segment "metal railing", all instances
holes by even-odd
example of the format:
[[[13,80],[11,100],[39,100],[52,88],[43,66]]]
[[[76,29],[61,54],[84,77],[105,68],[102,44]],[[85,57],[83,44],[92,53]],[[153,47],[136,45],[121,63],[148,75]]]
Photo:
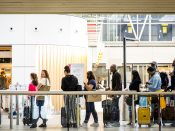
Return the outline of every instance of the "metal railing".
[[[159,99],[159,131],[161,131],[160,113],[160,97],[163,95],[175,95],[175,94],[174,90],[173,92],[143,92],[125,91],[40,91],[36,92],[22,91],[12,91],[0,90],[0,95],[10,95],[10,129],[14,128],[13,127],[13,122],[12,105],[12,95],[17,95],[15,96],[22,95],[78,95],[76,96],[83,95],[132,95],[132,119],[133,127],[135,127],[135,102],[134,104],[135,95],[142,96],[148,96],[157,95]],[[16,118],[18,119],[16,124],[19,125],[19,117]],[[18,102],[15,103],[18,104]],[[16,113],[19,114],[19,113],[20,112]]]

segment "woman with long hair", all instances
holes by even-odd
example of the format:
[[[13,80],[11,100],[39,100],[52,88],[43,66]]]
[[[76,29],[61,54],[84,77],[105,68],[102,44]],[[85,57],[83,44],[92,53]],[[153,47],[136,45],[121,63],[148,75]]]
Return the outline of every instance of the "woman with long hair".
[[[89,120],[91,113],[92,113],[94,120],[94,124],[93,122],[90,126],[94,127],[98,127],[99,125],[98,120],[98,116],[96,111],[94,102],[87,102],[87,98],[85,96],[86,106],[86,114],[84,122],[82,125],[83,127],[87,127],[87,124]],[[87,77],[88,81],[87,83],[84,83],[85,87],[85,90],[90,91],[96,90],[96,84],[95,77],[92,71],[88,71],[87,73]]]
[[[31,82],[28,87],[28,91],[37,91],[38,89],[37,90],[38,82],[38,78],[36,73],[32,73],[30,74]],[[31,105],[31,107],[32,111],[33,111],[35,97],[36,96],[33,95],[29,96]],[[30,114],[30,122],[32,122],[33,121],[32,116],[32,112]]]
[[[39,110],[39,118],[33,120],[33,123],[31,127],[29,128],[36,128],[37,127],[37,123],[40,117],[42,119],[43,121],[43,122],[39,127],[47,128],[46,127],[48,126],[46,125],[47,119],[42,117],[41,113],[41,109],[44,105],[45,101],[45,96],[38,96],[36,99],[36,105],[38,106]],[[41,75],[41,79],[38,85],[38,90],[42,90],[39,88],[43,88],[43,86],[50,86],[50,80],[49,75],[47,71],[48,70],[42,70]]]
[[[139,92],[139,88],[141,83],[141,79],[139,74],[138,71],[134,70],[132,72],[132,80],[129,87],[129,90],[134,91],[135,91]],[[132,123],[132,106],[127,107],[129,108],[129,121],[128,125],[131,125]],[[138,103],[138,99],[137,101],[134,103]],[[132,100],[132,96],[130,96],[131,98]]]

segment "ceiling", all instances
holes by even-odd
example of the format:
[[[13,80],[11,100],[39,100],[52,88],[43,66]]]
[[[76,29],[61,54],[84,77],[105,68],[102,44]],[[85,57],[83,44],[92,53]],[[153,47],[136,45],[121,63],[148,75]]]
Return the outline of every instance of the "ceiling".
[[[40,13],[42,14],[47,13],[97,13],[175,13],[175,0],[0,0],[0,12],[1,14],[6,13],[15,13],[13,14],[19,13],[17,14],[24,13],[33,13],[31,14]]]

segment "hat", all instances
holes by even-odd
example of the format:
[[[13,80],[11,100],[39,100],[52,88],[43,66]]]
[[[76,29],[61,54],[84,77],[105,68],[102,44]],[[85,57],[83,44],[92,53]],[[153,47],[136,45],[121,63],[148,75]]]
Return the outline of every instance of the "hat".
[[[152,61],[151,64],[151,66],[157,66],[157,62],[156,61]]]

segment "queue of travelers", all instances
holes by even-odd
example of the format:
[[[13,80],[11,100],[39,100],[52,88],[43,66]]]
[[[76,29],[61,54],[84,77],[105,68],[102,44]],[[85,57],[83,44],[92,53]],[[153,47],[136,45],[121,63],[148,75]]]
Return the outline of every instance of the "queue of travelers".
[[[175,90],[175,58],[172,64],[173,70],[169,75],[171,79],[169,82],[168,74],[164,72],[159,72],[157,62],[153,61],[147,69],[147,73],[149,74],[149,79],[146,83],[145,87],[147,88],[149,92],[156,92],[162,90],[166,91],[171,90]],[[82,91],[80,90],[89,91],[97,91],[97,85],[95,76],[92,71],[87,71],[87,82],[84,82],[84,89],[79,85],[78,78],[72,74],[71,75],[71,70],[69,66],[64,66],[64,72],[65,76],[62,78],[61,85],[61,89],[64,91]],[[47,128],[47,112],[43,113],[45,104],[45,96],[40,96],[31,95],[29,98],[31,103],[31,107],[32,113],[30,114],[30,118],[31,124],[30,128],[36,128],[39,118],[43,119],[42,120],[42,124],[38,126],[42,128]],[[76,95],[64,95],[65,111],[65,117],[67,117],[66,122],[68,124],[62,127],[70,127],[77,128],[77,117],[79,117],[77,114]],[[31,82],[28,87],[28,91],[50,91],[50,85],[51,81],[47,70],[41,70],[41,78],[39,82],[37,74],[33,73],[30,74]],[[105,126],[106,128],[115,127],[120,127],[119,106],[120,95],[108,95],[108,98],[111,99],[111,113]],[[83,127],[88,127],[88,123],[91,115],[92,114],[94,121],[90,126],[95,127],[99,127],[99,121],[98,114],[95,107],[95,101],[90,103],[87,99],[88,95],[82,96],[85,100],[86,111],[84,120],[82,124],[79,124]],[[105,91],[122,91],[122,78],[120,73],[119,73],[115,64],[110,66],[110,71],[112,74],[111,84],[111,88],[106,88]],[[140,86],[142,83],[138,70],[133,70],[131,74],[131,82],[129,86],[129,90],[133,91],[140,92]],[[155,95],[151,97],[151,119],[152,123],[158,123],[158,119],[155,116],[155,110],[157,109],[158,97]],[[131,100],[133,96],[129,96],[126,100],[127,105],[128,103],[129,117],[129,121],[128,125],[132,125],[132,107],[129,100]],[[135,106],[139,104],[139,97],[135,102]],[[3,88],[3,82],[0,83],[0,88]],[[172,123],[172,126],[175,126],[175,123]],[[135,119],[136,123],[138,121]]]

